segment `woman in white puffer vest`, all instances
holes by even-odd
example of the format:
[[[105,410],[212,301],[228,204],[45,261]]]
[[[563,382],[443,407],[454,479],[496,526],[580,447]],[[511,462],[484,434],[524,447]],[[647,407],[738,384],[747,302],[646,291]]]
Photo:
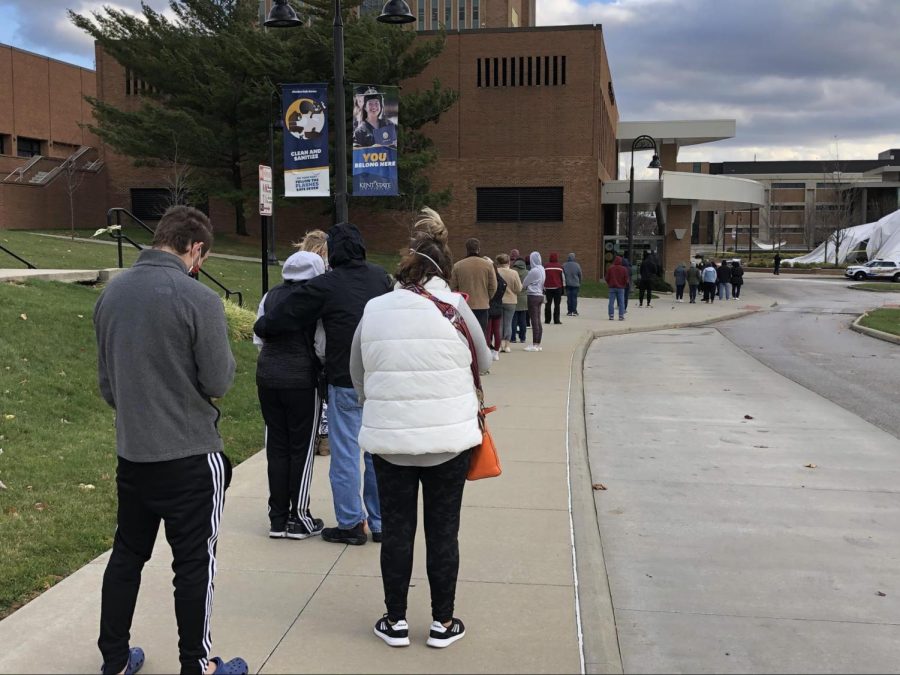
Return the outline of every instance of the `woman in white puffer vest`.
[[[363,407],[360,447],[373,455],[382,513],[383,533],[381,567],[387,612],[375,625],[374,633],[393,648],[410,645],[406,619],[407,597],[412,570],[420,481],[423,492],[428,574],[431,592],[433,621],[426,644],[439,648],[448,646],[465,635],[463,623],[453,615],[459,562],[458,534],[462,499],[471,448],[482,442],[478,420],[480,404],[472,372],[473,351],[467,338],[442,311],[466,323],[479,369],[485,372],[493,362],[480,325],[461,294],[452,293],[446,281],[453,270],[447,230],[437,213],[426,208],[416,226],[410,249],[398,265],[396,290],[368,301],[353,340],[350,363],[351,375]],[[445,304],[440,309],[432,297]]]

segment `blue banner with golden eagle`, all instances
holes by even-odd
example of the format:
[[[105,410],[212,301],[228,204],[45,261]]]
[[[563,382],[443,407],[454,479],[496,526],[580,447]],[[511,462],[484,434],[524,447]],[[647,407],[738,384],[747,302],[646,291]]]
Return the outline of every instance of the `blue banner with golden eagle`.
[[[354,84],[353,115],[353,196],[395,196],[399,194],[398,159],[399,89],[391,86]]]
[[[284,136],[285,197],[326,197],[330,195],[328,130],[327,119],[327,84],[289,84],[282,86],[282,104]]]

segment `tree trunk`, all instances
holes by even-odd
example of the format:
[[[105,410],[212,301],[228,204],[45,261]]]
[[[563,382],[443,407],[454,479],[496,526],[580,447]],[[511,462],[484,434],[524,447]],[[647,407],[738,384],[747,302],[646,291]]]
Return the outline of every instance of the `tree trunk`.
[[[232,146],[232,185],[240,197],[234,202],[236,234],[240,236],[248,236],[246,221],[244,211],[243,185],[240,156],[240,147],[235,141]]]

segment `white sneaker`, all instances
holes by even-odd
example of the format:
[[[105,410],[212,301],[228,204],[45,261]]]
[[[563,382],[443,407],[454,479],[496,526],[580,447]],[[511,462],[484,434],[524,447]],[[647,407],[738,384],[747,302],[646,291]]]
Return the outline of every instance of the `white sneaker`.
[[[439,622],[435,621],[431,624],[429,637],[426,643],[428,647],[440,648],[444,648],[465,636],[465,628],[462,622],[458,618],[453,618],[449,628],[445,627]]]
[[[524,348],[524,351],[531,352],[541,351],[539,347],[533,344]]]
[[[499,354],[497,351],[493,350],[491,350],[492,358],[495,361],[499,361]]]

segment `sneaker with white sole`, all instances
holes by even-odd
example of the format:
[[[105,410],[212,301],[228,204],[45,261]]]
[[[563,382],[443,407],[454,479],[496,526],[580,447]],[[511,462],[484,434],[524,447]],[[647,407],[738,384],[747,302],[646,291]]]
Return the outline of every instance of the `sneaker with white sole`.
[[[492,359],[495,361],[499,361],[500,357],[499,356],[499,352],[495,350],[491,350],[492,355]]]
[[[431,624],[429,637],[426,643],[428,646],[436,648],[444,648],[465,636],[465,627],[459,619],[453,617],[450,627],[445,627],[442,623],[435,621]]]
[[[375,625],[374,630],[374,634],[379,637],[387,644],[392,647],[406,647],[410,645],[408,630],[408,625],[405,619],[400,619],[392,625],[385,614]]]
[[[532,344],[533,345],[526,346],[523,351],[532,352],[540,351],[539,350],[539,349],[536,345]]]
[[[287,538],[299,540],[305,539],[314,536],[320,535],[324,529],[324,521],[318,518],[312,518],[313,526],[311,530],[301,521],[294,520],[290,520],[287,525],[285,534]]]

